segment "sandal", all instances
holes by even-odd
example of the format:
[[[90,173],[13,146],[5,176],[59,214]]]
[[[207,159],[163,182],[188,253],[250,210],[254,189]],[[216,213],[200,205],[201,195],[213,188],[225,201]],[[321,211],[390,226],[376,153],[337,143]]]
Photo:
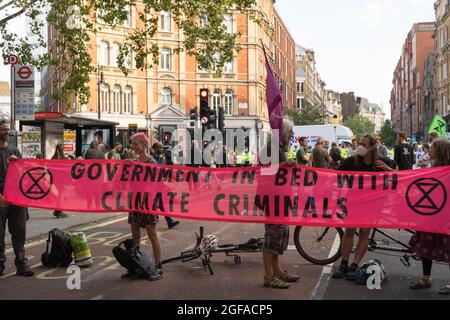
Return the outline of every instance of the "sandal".
[[[426,281],[422,279],[418,282],[410,285],[410,289],[415,290],[419,290],[428,289],[432,287],[431,281]]]
[[[450,295],[450,284],[448,285],[447,286],[440,289],[439,294],[440,295]]]
[[[265,279],[264,282],[264,287],[268,288],[279,289],[285,289],[289,288],[290,285],[286,282],[278,278],[274,277],[274,278],[267,280],[269,279]]]
[[[284,271],[278,278],[283,281],[289,283],[298,282],[300,280],[300,276],[293,274],[289,273],[288,271]]]

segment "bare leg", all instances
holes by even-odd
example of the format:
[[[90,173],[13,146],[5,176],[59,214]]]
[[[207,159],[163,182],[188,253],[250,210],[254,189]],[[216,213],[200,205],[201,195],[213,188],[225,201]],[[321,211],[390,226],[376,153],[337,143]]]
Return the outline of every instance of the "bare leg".
[[[354,262],[355,264],[359,265],[364,257],[368,249],[369,239],[369,237],[371,229],[360,229],[359,239],[357,245]]]
[[[283,272],[280,265],[280,256],[278,255],[272,255],[272,265],[273,271],[275,276],[280,276]]]
[[[138,246],[140,246],[141,234],[141,228],[139,226],[132,224],[131,227],[132,236],[133,240],[137,243]]]
[[[161,245],[158,237],[156,228],[157,224],[150,224],[152,225],[147,225],[146,228],[149,238],[152,244],[153,251],[155,262],[156,264],[161,263],[162,259],[161,260],[162,254]]]
[[[263,252],[263,258],[265,273],[265,278],[268,279],[268,280],[273,278],[274,274],[273,268],[272,265],[273,256],[272,254],[267,252]]]
[[[350,255],[353,248],[353,241],[356,230],[357,229],[351,228],[346,228],[345,231],[343,238],[342,249],[342,260],[347,261],[349,261]]]

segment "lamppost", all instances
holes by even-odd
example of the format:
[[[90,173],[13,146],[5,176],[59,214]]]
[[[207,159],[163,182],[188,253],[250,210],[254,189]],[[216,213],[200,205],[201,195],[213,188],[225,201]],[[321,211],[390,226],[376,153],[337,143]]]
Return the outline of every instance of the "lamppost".
[[[98,118],[100,121],[101,117],[101,85],[105,83],[104,78],[104,72],[102,71],[103,67],[101,66],[99,66],[97,72],[98,70],[98,83],[97,81],[98,89]]]

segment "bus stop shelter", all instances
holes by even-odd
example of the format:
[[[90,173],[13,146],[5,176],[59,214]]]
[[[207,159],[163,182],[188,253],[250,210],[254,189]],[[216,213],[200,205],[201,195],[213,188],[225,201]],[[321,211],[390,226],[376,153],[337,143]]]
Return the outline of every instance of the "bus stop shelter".
[[[115,141],[116,133],[116,127],[120,123],[108,121],[73,116],[55,112],[36,112],[35,120],[29,121],[20,121],[19,126],[21,133],[19,144],[24,158],[35,158],[37,154],[41,154],[45,159],[51,158],[55,151],[57,144],[64,144],[64,150],[66,155],[70,155],[79,156],[83,155],[85,150],[88,149],[92,141],[96,140],[105,144],[107,150],[112,148]]]

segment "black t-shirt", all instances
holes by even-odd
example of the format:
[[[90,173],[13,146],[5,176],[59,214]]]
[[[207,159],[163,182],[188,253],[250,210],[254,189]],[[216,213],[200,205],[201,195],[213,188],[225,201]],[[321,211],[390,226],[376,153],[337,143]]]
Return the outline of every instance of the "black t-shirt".
[[[416,162],[413,148],[408,144],[407,143],[403,143],[396,146],[394,152],[395,154],[394,159],[397,163],[399,167],[399,170],[412,170],[413,166]]]
[[[4,189],[9,162],[8,158],[13,155],[17,156],[18,158],[22,157],[20,152],[16,147],[10,146],[5,147],[7,148],[0,148],[0,193],[2,194],[4,193]]]
[[[359,159],[359,161],[356,161],[356,157],[350,157],[345,160],[341,165],[338,170],[345,171],[360,171],[365,172],[363,171],[372,172],[379,172],[384,170],[382,170],[377,168],[375,164],[371,162],[368,166],[363,160],[364,159]],[[383,157],[379,159],[387,164],[390,168],[395,169],[396,169],[397,165],[395,161],[388,158]]]

